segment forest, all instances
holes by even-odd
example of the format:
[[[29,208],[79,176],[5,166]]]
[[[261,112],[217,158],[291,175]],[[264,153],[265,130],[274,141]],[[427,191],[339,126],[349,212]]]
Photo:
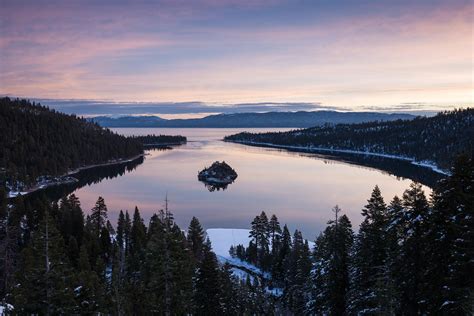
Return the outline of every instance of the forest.
[[[0,180],[6,181],[11,185],[21,182],[28,184],[34,183],[39,176],[48,175],[55,176],[62,175],[72,169],[88,165],[107,162],[107,161],[133,157],[142,153],[142,145],[137,141],[116,134],[82,118],[57,112],[39,104],[31,103],[26,100],[5,98],[0,99],[0,148],[0,171],[3,175]]]
[[[197,217],[192,219],[186,233],[177,225],[167,207],[153,215],[146,226],[138,208],[131,213],[120,211],[116,226],[109,222],[106,202],[100,197],[86,216],[76,195],[65,196],[58,202],[51,202],[44,198],[28,201],[19,196],[9,205],[3,191],[0,206],[0,304],[7,313],[48,315],[65,314],[141,315],[146,314],[181,315],[270,315],[274,314],[321,315],[465,315],[473,313],[474,203],[474,163],[471,157],[461,155],[452,167],[450,176],[441,181],[430,197],[426,196],[419,184],[413,183],[402,195],[386,203],[379,188],[375,187],[362,212],[364,219],[358,230],[352,226],[349,218],[336,205],[325,230],[315,237],[314,247],[310,247],[297,229],[292,235],[287,226],[281,226],[277,217],[260,213],[251,223],[250,244],[231,246],[230,254],[260,268],[263,273],[242,278],[234,274],[232,265],[219,263]]]
[[[183,144],[187,142],[187,138],[183,136],[177,135],[147,135],[143,136],[129,136],[128,138],[139,142],[145,146],[158,145],[178,145]]]
[[[226,141],[272,145],[330,149],[356,151],[399,156],[413,159],[419,162],[430,162],[445,170],[449,169],[458,155],[463,153],[472,157],[474,150],[474,108],[441,112],[433,117],[417,117],[411,120],[399,120],[382,122],[378,121],[354,124],[331,124],[287,132],[251,133],[245,132],[225,137]]]
[[[19,190],[39,182],[40,177],[50,177],[63,176],[68,172],[82,167],[124,160],[143,154],[144,145],[150,142],[155,145],[162,143],[166,145],[186,143],[186,138],[182,136],[152,135],[133,137],[122,136],[80,117],[64,114],[27,100],[5,98],[0,98],[0,157],[0,184],[12,189]]]

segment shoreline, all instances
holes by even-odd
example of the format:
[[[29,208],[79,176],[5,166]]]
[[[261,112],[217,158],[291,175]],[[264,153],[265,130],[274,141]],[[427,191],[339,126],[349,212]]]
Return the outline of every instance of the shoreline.
[[[444,175],[450,175],[450,173],[440,168],[435,164],[431,162],[421,161],[417,161],[413,158],[387,154],[368,152],[359,151],[355,150],[341,149],[333,149],[321,147],[307,147],[303,146],[281,145],[269,143],[248,141],[228,140],[223,141],[229,142],[259,147],[279,148],[284,149],[293,149],[302,152],[328,152],[343,153],[361,155],[366,155],[379,157],[392,159],[401,160],[409,162],[414,165],[425,168],[428,168],[437,173]]]
[[[36,184],[26,190],[22,191],[9,191],[7,197],[11,199],[21,196],[25,196],[40,190],[46,189],[46,188],[65,184],[78,182],[79,180],[71,176],[84,170],[91,169],[99,167],[122,164],[134,161],[140,158],[145,156],[145,152],[127,159],[123,159],[115,160],[103,163],[90,165],[81,167],[71,170],[64,174],[60,176],[54,177],[62,180],[59,181],[51,182],[44,184]]]

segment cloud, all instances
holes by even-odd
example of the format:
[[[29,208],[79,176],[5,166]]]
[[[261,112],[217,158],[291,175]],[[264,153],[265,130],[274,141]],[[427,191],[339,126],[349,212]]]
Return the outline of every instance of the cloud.
[[[325,104],[353,107],[382,104],[390,105],[408,101],[431,102],[457,102],[472,99],[472,5],[465,0],[441,1],[382,1],[378,2],[328,1],[239,1],[235,0],[175,1],[137,1],[132,4],[126,1],[17,1],[2,1],[0,15],[0,93],[58,99],[66,98],[123,101],[173,101],[183,103],[188,100],[200,100],[210,104],[224,104],[271,102],[311,103],[316,100]]]
[[[83,116],[114,115],[113,116],[136,115],[187,114],[236,113],[259,112],[282,111],[297,111],[332,110],[341,110],[344,108],[339,108],[328,106],[323,106],[318,103],[275,103],[271,102],[265,103],[218,104],[209,104],[202,102],[134,102],[116,102],[100,100],[79,100],[57,99],[29,99],[41,104],[65,113]]]

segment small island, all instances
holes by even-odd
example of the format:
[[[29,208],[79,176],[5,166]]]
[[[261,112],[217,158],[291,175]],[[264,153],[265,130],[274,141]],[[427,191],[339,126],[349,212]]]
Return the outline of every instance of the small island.
[[[128,138],[132,139],[141,143],[145,149],[151,149],[155,148],[160,149],[170,149],[170,146],[177,146],[182,145],[187,143],[187,138],[183,136],[179,135],[158,135],[150,134],[152,135],[138,136],[129,136]]]
[[[204,169],[198,173],[198,180],[204,182],[207,186],[212,187],[212,191],[222,189],[226,189],[227,185],[233,183],[238,176],[235,170],[231,167],[224,161],[222,162],[216,161],[209,167]]]

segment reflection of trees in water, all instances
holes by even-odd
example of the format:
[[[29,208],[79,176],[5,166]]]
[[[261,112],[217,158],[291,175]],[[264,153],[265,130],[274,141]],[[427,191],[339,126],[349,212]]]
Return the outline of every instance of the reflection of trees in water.
[[[218,191],[222,190],[223,191],[227,189],[228,185],[229,184],[223,184],[209,183],[202,181],[200,182],[203,182],[205,187],[211,192]]]
[[[383,173],[395,176],[398,179],[410,179],[432,188],[436,187],[438,181],[445,177],[445,176],[430,169],[425,167],[421,167],[413,164],[409,161],[371,155],[357,154],[334,152],[319,152],[301,149],[282,149],[272,148],[276,151],[309,158],[323,160],[324,163],[331,164],[343,163],[369,169],[377,169]]]
[[[39,190],[26,196],[26,199],[34,199],[40,196],[45,196],[52,200],[58,200],[62,197],[69,194],[82,187],[99,183],[104,180],[112,179],[133,171],[144,161],[143,156],[133,161],[115,165],[99,166],[81,171],[71,176],[79,180],[77,182],[58,185],[49,187],[43,190]]]

